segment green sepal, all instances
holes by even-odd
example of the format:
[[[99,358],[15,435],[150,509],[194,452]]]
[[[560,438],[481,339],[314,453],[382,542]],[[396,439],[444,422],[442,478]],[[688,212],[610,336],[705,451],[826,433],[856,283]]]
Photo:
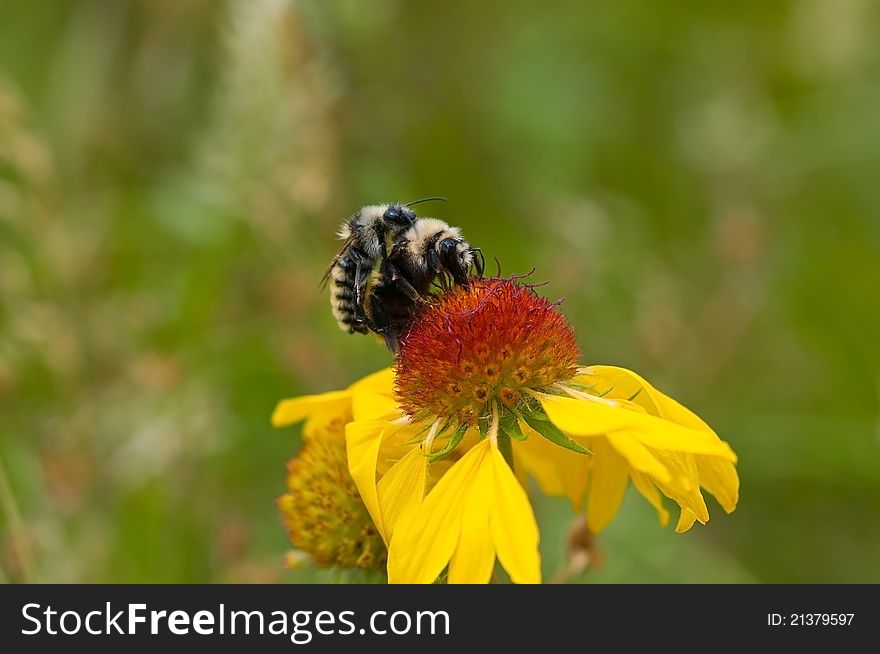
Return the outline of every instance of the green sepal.
[[[593,455],[591,451],[572,439],[555,425],[549,419],[543,411],[536,410],[531,413],[522,413],[523,418],[528,425],[537,432],[555,444],[562,447],[581,454],[588,455]]]
[[[512,471],[515,473],[515,466],[511,438],[502,433],[499,433],[497,439],[497,446],[505,461]]]
[[[478,418],[477,423],[480,434],[481,440],[487,436],[491,419],[491,415]]]
[[[527,437],[522,431],[520,427],[517,414],[510,410],[508,410],[503,412],[500,418],[499,425],[500,430],[510,438],[519,441],[523,441],[527,439]]]
[[[435,462],[443,458],[452,452],[462,441],[467,430],[467,426],[462,426],[453,432],[444,448],[441,451],[428,455],[429,462]]]

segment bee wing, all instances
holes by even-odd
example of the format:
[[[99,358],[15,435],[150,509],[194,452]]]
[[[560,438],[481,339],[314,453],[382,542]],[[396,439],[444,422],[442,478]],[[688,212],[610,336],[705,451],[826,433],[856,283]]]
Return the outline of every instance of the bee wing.
[[[331,275],[333,269],[351,245],[354,239],[354,235],[352,234],[347,237],[334,257],[322,277],[320,283],[319,288],[324,289],[326,287]]]

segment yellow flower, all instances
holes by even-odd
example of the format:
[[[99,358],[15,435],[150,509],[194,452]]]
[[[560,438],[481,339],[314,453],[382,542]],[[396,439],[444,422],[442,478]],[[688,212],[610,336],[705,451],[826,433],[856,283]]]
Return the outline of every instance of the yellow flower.
[[[337,437],[315,438],[308,440],[296,458],[288,462],[287,491],[276,502],[292,543],[299,551],[309,553],[318,567],[334,565],[343,568],[383,568],[386,560],[386,547],[361,499],[357,488],[348,472],[344,439],[341,433]]]
[[[390,370],[372,375],[354,384],[347,390],[296,398],[280,402],[272,418],[274,426],[283,426],[306,419],[304,433],[306,442],[297,456],[289,462],[286,481],[287,492],[275,500],[295,550],[287,556],[288,567],[297,566],[310,558],[320,567],[333,565],[343,568],[367,568],[384,567],[387,556],[386,546],[371,517],[348,470],[345,440],[345,426],[353,417],[352,394],[359,390],[374,388],[389,388],[392,378]]]
[[[523,487],[530,474],[546,494],[568,497],[578,510],[586,505],[587,526],[596,533],[616,514],[629,480],[657,510],[664,525],[669,518],[661,496],[672,498],[681,508],[678,531],[709,519],[700,486],[715,496],[727,512],[735,508],[738,490],[734,452],[699,418],[630,371],[606,366],[579,367],[575,336],[555,306],[536,295],[531,288],[508,280],[487,279],[445,292],[419,314],[403,339],[394,371],[384,370],[342,391],[281,402],[273,419],[277,427],[306,418],[306,437],[316,437],[323,425],[345,421],[349,471],[388,548],[388,582],[431,583],[447,568],[450,583],[485,583],[491,578],[496,556],[514,583],[540,582],[537,524]]]
[[[573,489],[572,457],[568,456],[567,466],[559,469],[563,485],[568,475],[568,486],[561,492],[549,493],[567,495],[576,507],[587,501],[587,526],[595,533],[600,532],[617,512],[629,481],[656,508],[662,525],[668,523],[669,515],[662,503],[661,492],[682,507],[676,531],[686,531],[697,521],[704,523],[710,518],[700,490],[701,486],[716,498],[724,510],[729,513],[735,509],[738,499],[739,480],[734,467],[736,456],[727,443],[723,442],[705,422],[673,399],[661,393],[638,375],[626,369],[609,366],[591,366],[580,370],[565,389],[564,396],[540,394],[539,399],[549,418],[564,431],[595,452],[586,465],[585,485]]]
[[[283,427],[305,420],[303,432],[307,439],[344,432],[346,424],[351,421],[354,414],[355,396],[362,398],[366,395],[373,394],[393,400],[392,386],[394,378],[393,370],[389,368],[369,375],[341,391],[333,391],[321,394],[301,396],[280,401],[274,411],[271,419],[273,427]],[[360,402],[360,418],[365,417],[363,402]]]

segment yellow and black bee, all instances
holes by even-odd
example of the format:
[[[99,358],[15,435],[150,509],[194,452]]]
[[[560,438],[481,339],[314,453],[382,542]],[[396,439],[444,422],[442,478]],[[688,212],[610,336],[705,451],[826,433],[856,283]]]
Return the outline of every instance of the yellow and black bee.
[[[370,280],[365,308],[365,323],[370,330],[383,336],[390,351],[396,354],[399,348],[399,341],[419,305],[424,302],[433,284],[445,287],[454,284],[467,287],[472,268],[482,277],[485,263],[480,249],[471,246],[462,236],[460,229],[434,218],[420,218],[394,241],[390,250],[380,264],[378,274]]]
[[[417,217],[411,206],[418,203],[444,198],[431,197],[404,204],[386,204],[365,206],[341,225],[338,235],[344,242],[322,278],[322,288],[331,282],[330,297],[332,312],[340,328],[351,333],[370,333],[364,310],[365,290],[371,275],[379,262],[386,258],[388,250],[398,237],[415,224]]]

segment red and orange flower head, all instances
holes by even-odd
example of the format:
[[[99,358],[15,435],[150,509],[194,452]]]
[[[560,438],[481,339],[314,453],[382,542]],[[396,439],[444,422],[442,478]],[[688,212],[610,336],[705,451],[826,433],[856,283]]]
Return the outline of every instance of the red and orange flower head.
[[[345,421],[348,466],[364,504],[388,548],[389,582],[430,583],[447,572],[449,582],[483,583],[491,579],[497,558],[514,582],[535,583],[541,579],[537,524],[524,488],[529,475],[546,494],[567,496],[577,511],[584,510],[588,529],[598,534],[616,513],[629,482],[656,508],[662,525],[670,518],[662,497],[671,498],[680,508],[678,532],[709,518],[700,487],[713,494],[727,512],[734,510],[739,495],[734,452],[701,419],[630,371],[610,366],[577,367],[579,353],[573,332],[558,307],[515,279],[474,279],[467,287],[447,289],[418,313],[403,340],[395,369],[379,372],[343,391],[282,401],[272,418],[277,427],[307,418],[307,430],[322,422]]]
[[[455,287],[422,311],[403,340],[398,358],[395,388],[401,406],[414,420],[447,419],[456,424],[476,427],[480,418],[491,414],[490,404],[495,401],[506,407],[516,407],[524,398],[525,390],[544,388],[577,375],[579,351],[574,333],[556,306],[536,294],[531,287],[503,279],[474,279],[467,288]]]

